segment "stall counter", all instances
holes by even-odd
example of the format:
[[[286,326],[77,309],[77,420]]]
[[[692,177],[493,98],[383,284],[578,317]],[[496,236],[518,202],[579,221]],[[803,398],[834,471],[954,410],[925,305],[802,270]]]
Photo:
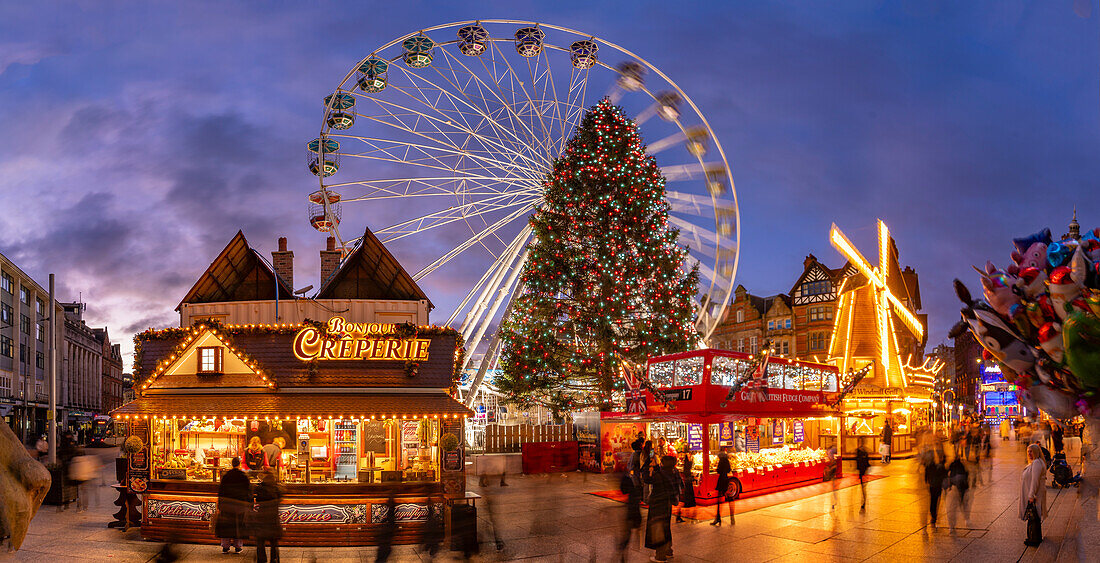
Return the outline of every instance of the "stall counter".
[[[397,527],[392,536],[393,544],[412,544],[425,541],[431,533],[442,533],[445,498],[442,484],[438,482],[354,484],[287,484],[280,508],[280,518],[284,527],[284,535],[279,544],[294,546],[327,544],[340,546],[377,545],[384,530],[388,504],[392,499]],[[152,480],[143,498],[144,514],[142,525],[143,538],[150,540],[213,544],[218,542],[213,533],[211,522],[217,511],[217,484],[204,482]]]

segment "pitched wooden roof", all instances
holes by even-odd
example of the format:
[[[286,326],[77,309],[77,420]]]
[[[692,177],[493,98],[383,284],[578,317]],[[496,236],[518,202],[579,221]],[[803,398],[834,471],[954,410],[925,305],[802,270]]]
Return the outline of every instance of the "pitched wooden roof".
[[[292,350],[293,332],[271,333],[258,329],[225,336],[226,341],[257,362],[280,389],[296,387],[376,387],[391,388],[402,387],[451,388],[455,367],[456,333],[450,332],[419,337],[432,339],[428,349],[428,359],[420,363],[418,373],[411,378],[405,375],[405,362],[380,360],[338,360],[316,361],[311,372],[310,364],[295,357]],[[139,385],[154,372],[159,362],[167,359],[186,336],[145,338],[141,334],[137,337],[141,347],[140,362],[134,366],[134,382]],[[199,375],[180,375],[171,378],[173,388],[183,389],[209,387],[210,383]]]
[[[181,301],[176,310],[186,303],[200,303],[261,300],[275,300],[276,282],[280,299],[293,299],[293,290],[280,278],[273,271],[258,253],[250,247],[241,230],[239,230],[196,282]]]
[[[428,300],[426,295],[415,281],[368,227],[359,244],[342,262],[339,268],[325,281],[314,299],[371,299],[394,300]],[[433,307],[429,300],[429,308]]]

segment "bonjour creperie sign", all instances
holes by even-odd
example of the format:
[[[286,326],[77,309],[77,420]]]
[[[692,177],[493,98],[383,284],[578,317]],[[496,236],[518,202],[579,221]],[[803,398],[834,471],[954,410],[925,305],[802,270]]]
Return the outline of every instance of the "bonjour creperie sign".
[[[327,323],[327,334],[316,327],[306,327],[297,332],[293,341],[293,354],[302,361],[319,360],[375,360],[422,361],[428,358],[429,339],[411,338],[401,338],[396,335],[397,324],[365,323],[349,323],[342,317],[337,316],[329,319]]]

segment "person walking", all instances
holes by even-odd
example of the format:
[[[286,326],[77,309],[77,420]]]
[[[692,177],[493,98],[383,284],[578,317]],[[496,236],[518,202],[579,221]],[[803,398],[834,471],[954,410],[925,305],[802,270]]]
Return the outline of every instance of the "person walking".
[[[87,510],[92,492],[97,490],[98,484],[93,482],[98,476],[100,471],[100,465],[96,456],[80,452],[79,455],[74,456],[69,466],[69,479],[77,485],[77,512],[82,512]],[[96,492],[96,505],[98,505],[98,492]]]
[[[643,445],[642,451],[640,456],[641,462],[640,472],[641,472],[643,488],[642,493],[642,502],[649,503],[649,496],[651,492],[651,484],[643,478],[657,466],[657,460],[653,448],[653,444],[651,440],[646,440]]]
[[[254,494],[256,509],[253,515],[251,530],[257,546],[257,562],[264,563],[269,560],[265,547],[270,545],[270,563],[279,563],[278,540],[283,536],[283,530],[279,516],[279,506],[284,493],[282,487],[278,484],[274,472],[265,472],[261,483],[256,486]]]
[[[618,547],[619,560],[626,561],[626,551],[629,546],[634,531],[640,528],[642,519],[640,508],[642,492],[641,481],[641,473],[639,468],[634,475],[628,474],[623,475],[620,481],[620,491],[626,495],[626,510],[623,530],[622,530]],[[641,442],[637,441],[631,446],[634,446],[634,453],[640,455]]]
[[[969,497],[968,492],[970,485],[970,477],[965,463],[957,454],[947,469],[949,493],[948,502],[948,523],[951,533],[955,532],[957,520],[957,514],[961,512],[968,528],[970,527],[969,508]]]
[[[929,507],[930,525],[934,528],[936,527],[939,503],[942,492],[943,482],[946,476],[946,470],[944,466],[942,454],[938,451],[933,450],[930,457],[924,468],[924,479],[929,491]]]
[[[1021,493],[1019,503],[1019,518],[1028,522],[1027,529],[1027,537],[1024,542],[1028,546],[1038,546],[1042,541],[1041,521],[1046,515],[1046,464],[1043,459],[1039,443],[1034,443],[1028,446],[1027,453],[1028,464],[1022,472],[1021,483]]]
[[[676,459],[672,456],[663,456],[660,460],[660,466],[653,469],[646,477],[646,482],[652,485],[647,516],[645,540],[645,547],[656,551],[651,561],[668,561],[673,555],[671,525],[672,508],[678,501],[680,493],[680,478],[675,469]]]
[[[717,478],[717,482],[715,488],[718,494],[716,509],[716,518],[710,525],[717,526],[721,526],[722,522],[721,517],[721,510],[722,504],[727,500],[727,494],[730,484],[730,475],[732,469],[727,452],[718,452],[718,463],[716,468]],[[730,510],[731,522],[733,524],[733,508],[731,504]]]
[[[837,448],[835,444],[829,447],[826,451],[826,463],[824,471],[824,478],[831,483],[831,510],[835,509],[839,503],[838,490],[841,460],[837,454]]]
[[[1060,424],[1054,423],[1051,428],[1051,437],[1054,453],[1064,453],[1064,437],[1065,433],[1064,429]]]
[[[681,475],[682,493],[681,497],[682,501],[680,512],[677,516],[676,522],[680,523],[684,522],[683,516],[684,510],[690,510],[689,514],[694,518],[695,508],[697,504],[694,491],[694,477],[692,471],[693,464],[692,455],[689,451],[683,458]]]
[[[218,513],[215,523],[215,534],[221,541],[222,553],[228,553],[232,544],[236,553],[240,553],[243,548],[243,538],[247,536],[245,525],[245,516],[251,509],[253,500],[250,481],[244,472],[240,470],[241,463],[240,458],[234,457],[231,462],[232,468],[223,475],[218,490]]]
[[[857,449],[855,455],[855,461],[861,489],[861,511],[865,510],[867,497],[865,487],[865,481],[867,473],[870,467],[870,461],[869,454],[865,447],[861,443]]]
[[[893,427],[888,419],[884,424],[883,430],[881,434],[883,447],[881,448],[882,458],[882,463],[889,464],[891,460],[892,447]]]

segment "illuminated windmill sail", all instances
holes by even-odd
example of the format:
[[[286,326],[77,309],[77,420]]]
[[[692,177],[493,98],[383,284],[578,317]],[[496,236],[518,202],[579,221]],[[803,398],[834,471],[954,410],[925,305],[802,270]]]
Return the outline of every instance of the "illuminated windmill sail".
[[[849,370],[859,370],[869,364],[873,365],[872,372],[864,380],[864,384],[889,389],[931,388],[933,376],[943,365],[910,365],[912,355],[900,348],[895,319],[919,342],[924,342],[924,324],[910,309],[913,298],[897,262],[897,252],[885,223],[880,220],[878,225],[879,258],[877,266],[872,266],[834,223],[830,229],[830,240],[834,247],[846,257],[855,272],[842,283],[829,351],[829,355],[843,373]]]

